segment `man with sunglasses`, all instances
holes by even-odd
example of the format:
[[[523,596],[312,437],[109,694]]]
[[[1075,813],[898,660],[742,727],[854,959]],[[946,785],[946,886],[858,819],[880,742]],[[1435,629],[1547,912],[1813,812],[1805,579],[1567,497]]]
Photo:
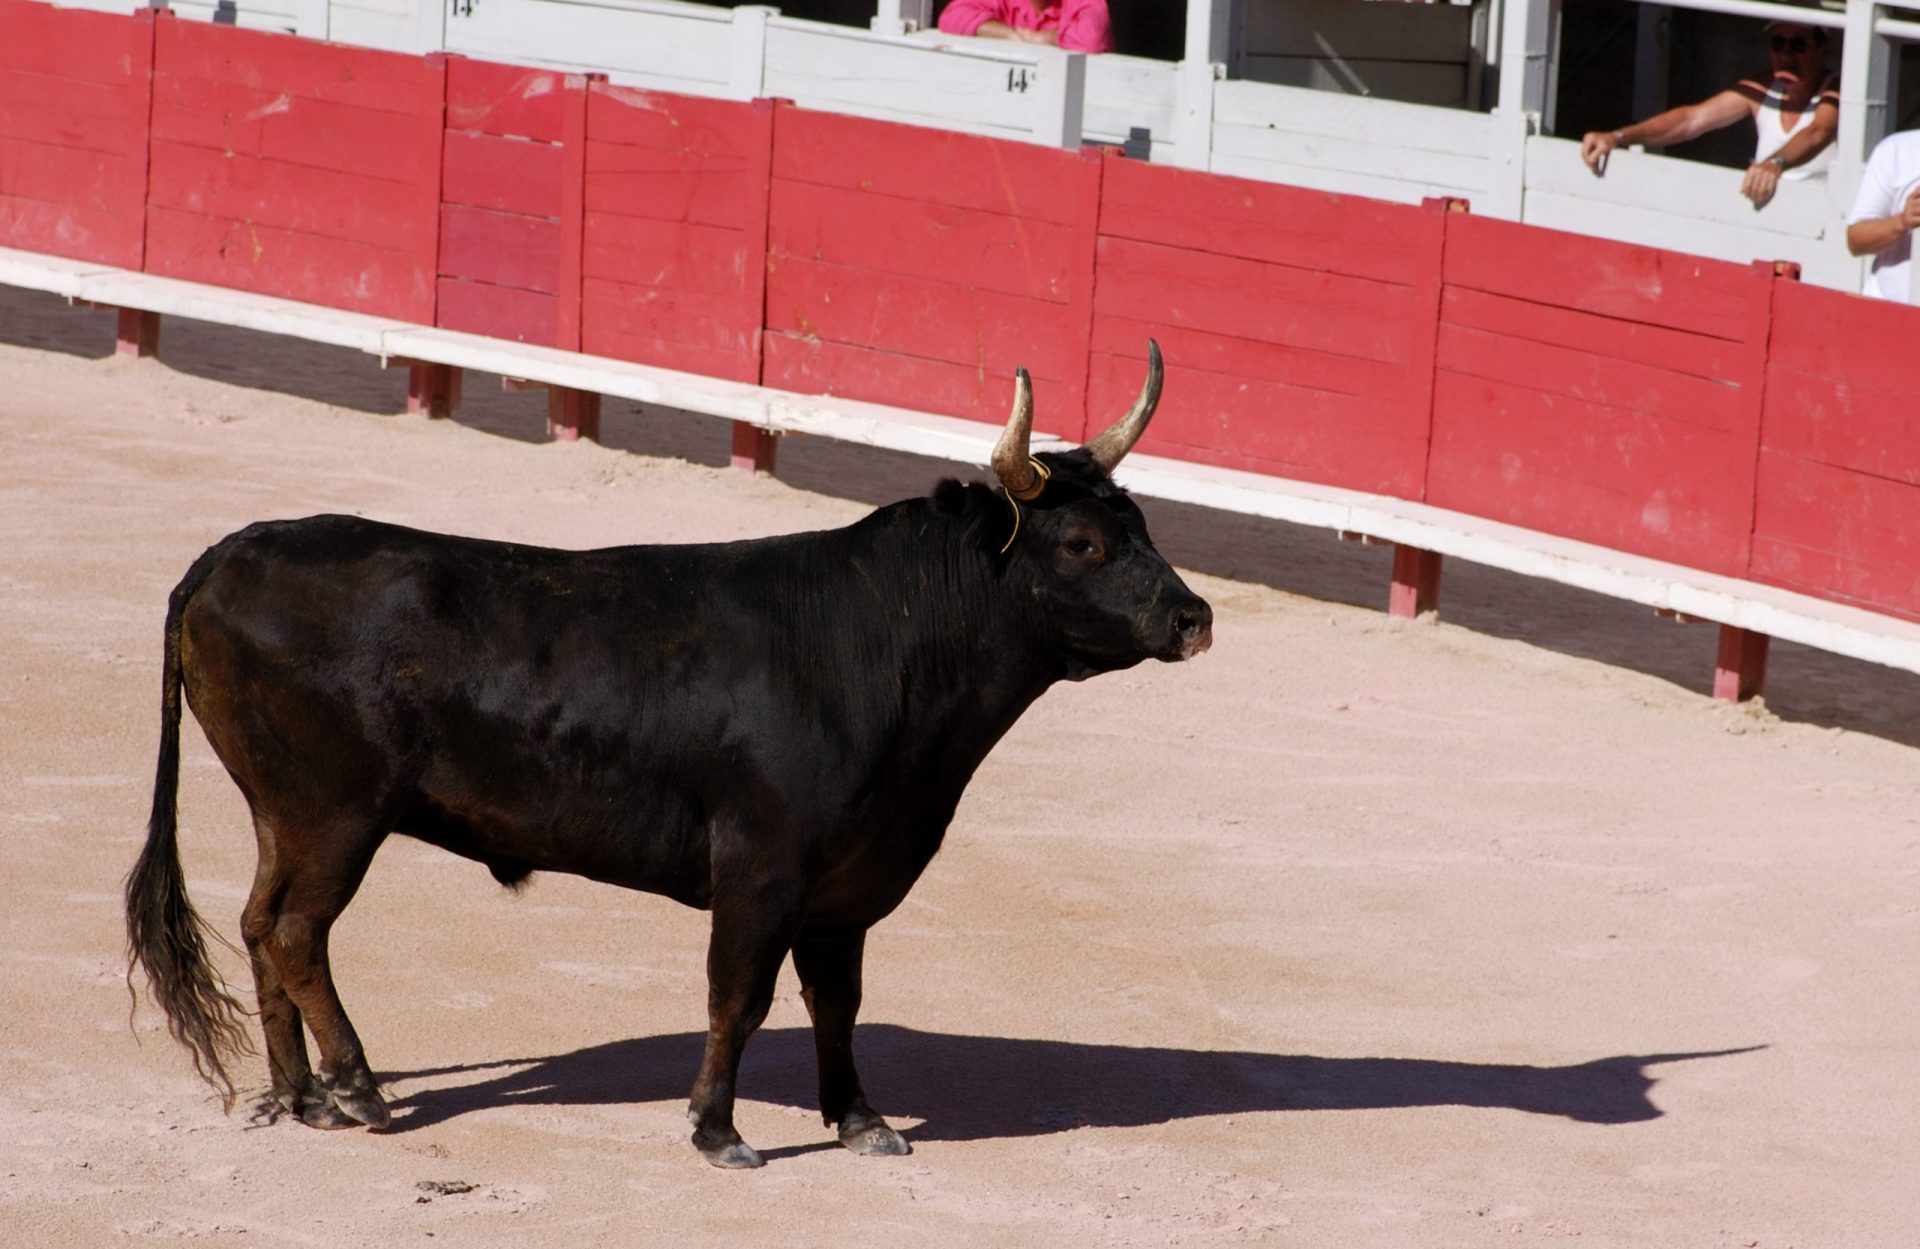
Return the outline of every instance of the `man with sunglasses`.
[[[1699,103],[1678,107],[1610,132],[1589,132],[1582,137],[1581,157],[1597,176],[1603,175],[1607,156],[1618,147],[1632,145],[1661,147],[1684,142],[1751,117],[1757,128],[1756,149],[1740,190],[1758,209],[1771,200],[1780,181],[1825,178],[1838,121],[1838,78],[1825,68],[1827,38],[1824,29],[1777,20],[1766,25],[1771,63],[1769,75],[1747,78]]]

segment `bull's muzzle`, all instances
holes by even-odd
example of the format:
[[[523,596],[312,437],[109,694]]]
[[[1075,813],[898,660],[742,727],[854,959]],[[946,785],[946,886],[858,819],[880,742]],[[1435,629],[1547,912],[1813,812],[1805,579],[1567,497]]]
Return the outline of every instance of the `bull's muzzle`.
[[[1189,595],[1186,599],[1173,605],[1170,615],[1170,624],[1173,645],[1170,659],[1187,660],[1205,652],[1211,647],[1213,615],[1210,605],[1202,599]]]

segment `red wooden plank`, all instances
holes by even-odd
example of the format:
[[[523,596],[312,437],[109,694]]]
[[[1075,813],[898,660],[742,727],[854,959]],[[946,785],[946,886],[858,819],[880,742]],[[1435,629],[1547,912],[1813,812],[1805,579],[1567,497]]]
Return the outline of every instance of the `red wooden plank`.
[[[562,141],[566,76],[563,71],[547,70],[454,57],[447,61],[446,124],[449,130],[522,137],[552,144]]]
[[[1418,294],[1410,287],[1107,237],[1100,240],[1095,312],[1326,352],[1335,356],[1405,364],[1413,355],[1412,337],[1422,322]]]
[[[1397,543],[1394,548],[1393,569],[1389,595],[1388,614],[1407,619],[1416,619],[1420,616],[1438,610],[1443,564],[1443,556],[1434,552]]]
[[[106,210],[0,194],[0,246],[137,269],[143,230],[137,215],[118,209]]]
[[[1746,499],[1752,468],[1750,449],[1740,438],[1691,425],[1442,371],[1437,377],[1426,498],[1436,505],[1732,576],[1743,572],[1748,518]]]
[[[1768,635],[1726,625],[1720,625],[1713,688],[1713,697],[1727,701],[1745,701],[1761,694],[1764,687],[1770,641]]]
[[[1601,356],[1716,381],[1740,376],[1744,344],[1700,334],[1561,307],[1550,307],[1516,298],[1450,285],[1443,290],[1440,315],[1444,323],[1559,347],[1587,350]]]
[[[1920,614],[1920,488],[1763,450],[1759,467],[1752,574],[1755,578],[1830,597],[1912,615]]]
[[[386,180],[238,155],[227,156],[203,149],[155,141],[148,202],[153,206],[355,242],[419,257],[424,264],[432,261],[435,219],[418,211],[419,194],[395,196],[395,186]]]
[[[136,16],[57,8],[37,0],[0,0],[0,71],[11,71],[133,86],[145,80],[151,23]]]
[[[156,76],[168,84],[198,81],[240,88],[243,94],[275,96],[284,93],[290,100],[345,103],[354,109],[413,117],[439,126],[445,103],[440,70],[421,57],[321,42],[282,34],[200,22],[172,21],[158,23]]]
[[[1007,419],[1013,391],[1012,373],[982,372],[976,368],[770,332],[764,340],[764,385],[811,394],[828,394],[999,424]],[[1067,384],[1035,379],[1036,429],[1069,437],[1080,427],[1079,415],[1071,410],[1072,390]]]
[[[550,295],[558,291],[561,233],[557,222],[449,204],[442,208],[438,272],[444,277],[463,278],[499,286],[513,287]],[[540,341],[551,344],[551,336]]]
[[[1398,397],[1412,399],[1415,376],[1398,364],[1331,355],[1325,352],[1189,329],[1154,321],[1100,314],[1093,321],[1092,352],[1121,355],[1142,354],[1147,337],[1159,339],[1169,368],[1192,369],[1311,390],[1366,397]]]
[[[585,278],[582,284],[582,350],[588,353],[654,364],[715,377],[752,381],[753,341],[759,334],[758,322],[743,316],[739,300],[616,284]]]
[[[144,83],[94,83],[45,76],[0,72],[0,137],[99,152],[122,157],[133,155],[147,140],[144,110],[136,111],[135,102],[144,98]]]
[[[776,259],[791,256],[899,273],[1064,303],[1068,298],[1075,254],[1073,226],[927,202],[882,197],[855,190],[774,179],[769,210],[769,252]]]
[[[755,327],[749,341],[748,377],[759,382],[764,366],[764,312],[769,271],[767,242],[769,233],[775,101],[755,100],[743,126],[748,157],[746,168],[745,274],[748,280],[740,316]]]
[[[1037,378],[1071,384],[1084,373],[1086,361],[1063,305],[921,279],[790,259],[776,260],[767,282],[765,325],[770,330],[975,368],[1009,370],[1023,364]]]
[[[1752,427],[1743,410],[1743,388],[1724,383],[1716,383],[1576,349],[1550,345],[1444,324],[1440,331],[1437,368],[1463,377],[1507,383],[1524,389],[1608,407],[1629,409],[1659,418],[1725,432]]]
[[[562,149],[557,145],[449,130],[444,139],[442,201],[525,215],[558,219],[562,209],[564,161]]]
[[[90,211],[127,213],[130,219],[136,219],[145,184],[139,178],[139,164],[125,158],[95,151],[0,138],[0,196],[63,205]]]
[[[775,113],[773,177],[777,180],[802,181],[865,191],[874,194],[1073,225],[1077,208],[1063,189],[1073,181],[1078,154],[1028,143],[969,135],[785,106]]]
[[[1161,405],[1139,447],[1150,453],[1403,497],[1419,490],[1425,458],[1424,413],[1408,402],[1304,389],[1194,370],[1169,356],[1168,379]],[[1124,411],[1137,395],[1143,368],[1141,360],[1094,353],[1088,389],[1089,425],[1096,428]]]
[[[585,219],[582,270],[587,277],[639,286],[657,286],[721,297],[743,298],[752,278],[746,258],[747,240],[743,231],[589,213]]]
[[[148,210],[147,272],[429,324],[433,323],[434,280],[429,266],[421,266],[417,257],[401,251],[237,221],[211,218],[155,205]]]
[[[641,147],[672,153],[693,164],[739,162],[763,150],[758,138],[765,121],[754,121],[755,104],[713,100],[642,90],[599,82],[592,88],[588,102],[587,135],[590,143]]]
[[[1450,221],[1444,279],[1451,285],[1504,294],[1549,307],[1563,307],[1741,341],[1747,331],[1752,286],[1746,267],[1662,250],[1468,215]]]
[[[437,320],[442,328],[543,345],[553,344],[557,331],[557,298],[551,294],[497,286],[442,276],[438,283]]]
[[[1770,368],[1843,379],[1847,386],[1920,395],[1920,352],[1913,346],[1920,341],[1920,308],[1859,298],[1850,294],[1785,282],[1778,292],[1769,357]]]
[[[384,179],[398,186],[438,183],[440,128],[437,117],[400,117],[347,102],[305,99],[275,86],[256,88],[163,76],[156,77],[152,130],[154,139],[214,152],[279,160],[294,165]],[[186,24],[175,21],[159,23],[162,28]]]
[[[749,191],[755,175],[748,158],[740,157],[693,162],[651,150],[605,144],[589,138],[586,154],[584,200],[587,211],[737,229],[745,228],[750,210]]]
[[[1100,233],[1135,240],[1389,282],[1408,282],[1419,268],[1438,226],[1424,219],[1416,207],[1117,159],[1107,171],[1100,212]]]
[[[1776,369],[1769,374],[1763,445],[1770,450],[1907,483],[1920,485],[1920,439],[1914,430],[1918,390],[1861,386],[1850,375],[1815,375]]]

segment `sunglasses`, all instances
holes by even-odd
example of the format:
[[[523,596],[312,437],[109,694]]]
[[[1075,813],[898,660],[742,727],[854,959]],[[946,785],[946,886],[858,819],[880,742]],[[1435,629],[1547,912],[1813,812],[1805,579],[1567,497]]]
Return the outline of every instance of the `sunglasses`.
[[[1788,37],[1775,35],[1769,39],[1769,46],[1773,52],[1790,52],[1796,54],[1805,53],[1809,47],[1809,40],[1803,36]]]

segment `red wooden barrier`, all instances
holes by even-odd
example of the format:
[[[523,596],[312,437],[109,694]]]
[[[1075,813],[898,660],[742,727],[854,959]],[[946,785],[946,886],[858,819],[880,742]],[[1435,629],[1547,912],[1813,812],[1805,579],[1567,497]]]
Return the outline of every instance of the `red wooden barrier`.
[[[157,22],[146,267],[149,272],[429,324],[433,323],[444,85],[443,57],[409,57],[206,23]]]
[[[1752,579],[1913,619],[1920,619],[1920,421],[1920,310],[1782,281],[1775,291],[1775,314],[1758,472],[1751,572]]]
[[[1025,365],[1034,379],[1037,427],[1076,438],[1084,431],[1086,348],[1091,308],[1093,235],[1101,169],[1100,156],[799,109],[783,104],[776,113],[768,250],[765,385],[810,393],[826,393],[973,419],[1003,422],[1011,399],[1014,368]]]
[[[1415,499],[1422,497],[1431,392],[1433,333],[1446,214],[1351,197],[1114,160],[1108,166],[1101,206],[1090,394],[1093,412],[1120,412],[1137,390],[1144,339],[1157,336],[1168,360],[1178,362],[1143,448],[1155,453]]]
[[[759,381],[765,260],[767,174],[772,125],[771,103],[744,104],[669,95],[595,83],[589,93],[586,121],[581,347],[582,351],[746,382]]]
[[[1494,220],[1449,216],[1427,499],[1435,505],[1735,577],[1745,574],[1772,274],[1763,270]]]
[[[60,9],[32,0],[0,0],[0,245],[133,269],[142,264],[154,23],[152,12],[126,16]]]
[[[583,178],[586,79],[582,76],[450,57],[447,63],[446,131],[442,165],[437,300],[439,326],[506,339],[579,349],[580,228],[579,191]]]

